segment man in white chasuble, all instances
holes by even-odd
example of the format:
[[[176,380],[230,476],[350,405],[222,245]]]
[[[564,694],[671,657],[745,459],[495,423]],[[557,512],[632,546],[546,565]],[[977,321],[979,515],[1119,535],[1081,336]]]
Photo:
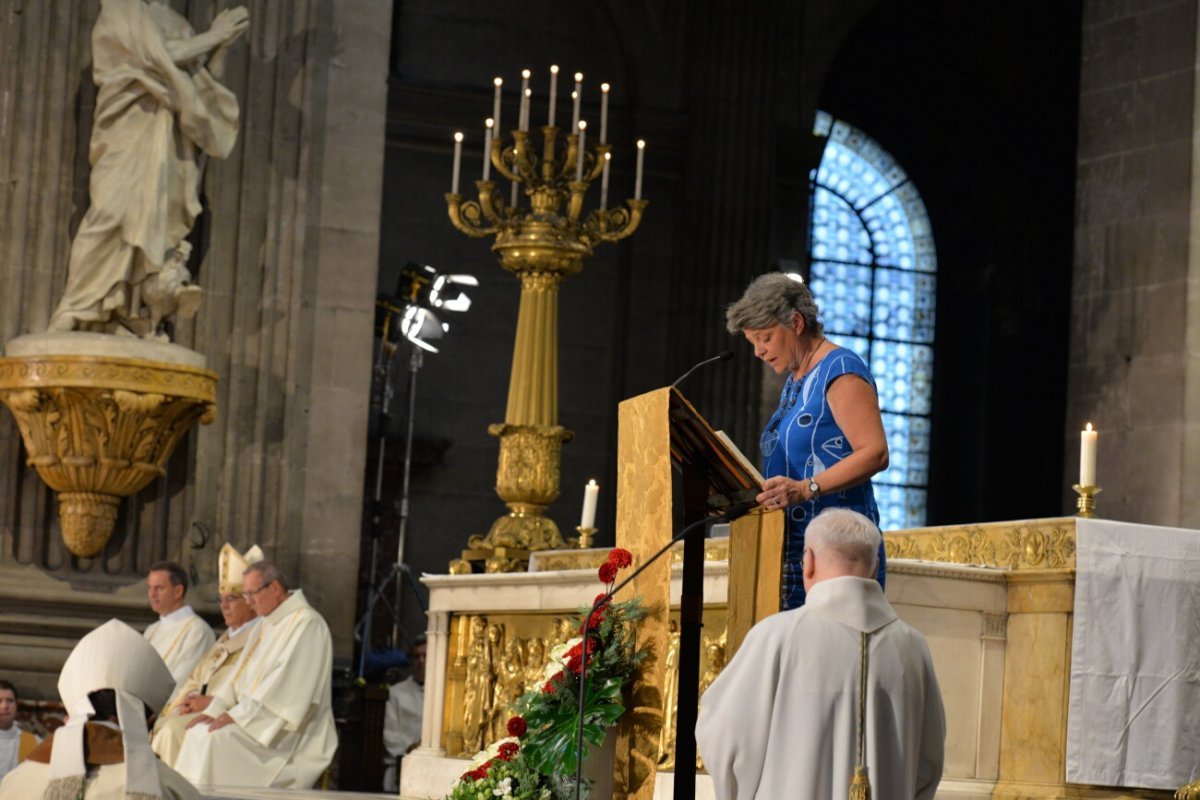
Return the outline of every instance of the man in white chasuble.
[[[814,800],[845,800],[852,784],[868,779],[874,797],[932,800],[942,775],[946,729],[942,700],[927,643],[919,632],[899,620],[875,578],[881,534],[872,522],[856,511],[834,508],[820,513],[808,528],[802,562],[807,604],[772,616],[754,626],[729,665],[703,696],[695,736],[719,800],[742,800],[802,797]]]
[[[206,710],[190,722],[174,767],[197,785],[228,785],[311,789],[332,760],[338,742],[331,708],[332,642],[328,626],[318,612],[309,605],[300,589],[290,591],[277,565],[264,559],[245,568],[242,592],[261,619],[252,634],[235,677],[216,692]]]
[[[212,630],[185,601],[189,583],[186,571],[175,562],[159,562],[150,567],[147,576],[147,596],[152,609],[159,614],[159,620],[149,626],[143,634],[163,659],[175,680],[177,686],[184,682],[195,666],[214,643],[215,637]]]

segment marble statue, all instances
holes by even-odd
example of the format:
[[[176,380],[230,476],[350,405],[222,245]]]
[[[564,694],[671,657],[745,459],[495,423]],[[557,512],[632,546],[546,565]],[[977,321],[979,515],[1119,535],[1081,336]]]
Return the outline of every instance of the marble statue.
[[[202,291],[192,284],[186,265],[191,247],[185,240],[201,210],[199,191],[206,158],[226,158],[236,142],[240,110],[235,95],[218,81],[228,47],[246,31],[250,20],[244,6],[217,13],[208,31],[197,35],[186,19],[159,0],[104,0],[92,36],[93,77],[98,89],[90,147],[90,205],[71,246],[66,290],[47,327],[51,331],[82,330],[131,334],[159,338],[160,321],[173,314],[195,315]]]

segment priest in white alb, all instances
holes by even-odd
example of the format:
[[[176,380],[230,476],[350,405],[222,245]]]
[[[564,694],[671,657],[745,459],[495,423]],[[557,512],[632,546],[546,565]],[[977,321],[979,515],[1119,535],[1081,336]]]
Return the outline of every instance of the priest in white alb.
[[[196,665],[214,643],[215,637],[211,628],[185,601],[189,583],[186,571],[175,562],[159,562],[150,567],[147,576],[147,596],[152,609],[159,614],[159,619],[147,628],[144,635],[163,659],[176,682],[177,686],[185,681]]]
[[[197,785],[227,785],[286,788],[311,788],[331,762],[338,743],[331,706],[332,644],[328,626],[299,590],[290,591],[276,565],[266,560],[245,567],[242,591],[261,619],[246,647],[246,653],[234,679],[221,687],[206,710],[191,722],[174,765],[178,771]]]
[[[172,698],[158,716],[152,732],[152,748],[166,764],[173,766],[188,724],[210,705],[213,697],[223,685],[234,677],[250,637],[258,622],[258,617],[242,594],[242,580],[245,567],[262,559],[263,553],[256,544],[244,555],[227,542],[218,554],[218,586],[221,612],[227,628],[196,666],[186,681],[178,686]]]
[[[836,507],[820,513],[807,528],[803,564],[806,605],[768,617],[752,628],[734,658],[703,696],[695,736],[718,800],[775,800],[794,797],[809,800],[846,800],[852,783],[862,786],[869,780],[872,798],[933,800],[942,773],[946,727],[942,700],[927,643],[918,631],[899,620],[874,578],[881,533],[864,515]]]

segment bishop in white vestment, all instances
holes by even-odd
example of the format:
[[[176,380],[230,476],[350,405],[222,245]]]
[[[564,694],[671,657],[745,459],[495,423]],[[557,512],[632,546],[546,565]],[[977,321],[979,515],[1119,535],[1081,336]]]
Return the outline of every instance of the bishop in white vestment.
[[[196,665],[216,640],[213,631],[184,601],[188,586],[187,574],[180,566],[172,562],[161,562],[152,566],[147,575],[147,595],[152,609],[160,615],[159,620],[149,626],[144,634],[166,664],[177,685],[185,681]]]
[[[331,706],[332,642],[327,624],[298,590],[289,592],[274,564],[262,560],[246,568],[242,590],[262,619],[252,634],[236,676],[218,691],[208,709],[190,724],[174,767],[192,782],[201,785],[227,785],[311,789],[331,761],[338,744]]]
[[[919,632],[899,620],[873,577],[880,534],[865,516],[845,509],[827,509],[808,527],[803,565],[807,599],[805,606],[768,617],[754,626],[733,659],[703,696],[695,735],[718,800],[776,800],[793,797],[809,800],[846,800],[858,757],[857,750],[863,632],[869,647],[863,756],[873,798],[933,800],[942,773],[945,733],[944,710],[928,646]]]

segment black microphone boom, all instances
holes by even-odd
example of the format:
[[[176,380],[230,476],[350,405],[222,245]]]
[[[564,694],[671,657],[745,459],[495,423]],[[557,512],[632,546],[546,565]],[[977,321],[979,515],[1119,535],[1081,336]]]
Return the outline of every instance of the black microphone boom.
[[[671,387],[677,386],[699,368],[716,361],[723,361],[732,359],[734,355],[732,351],[727,350],[721,352],[714,356],[703,360],[695,364],[672,383]]]

